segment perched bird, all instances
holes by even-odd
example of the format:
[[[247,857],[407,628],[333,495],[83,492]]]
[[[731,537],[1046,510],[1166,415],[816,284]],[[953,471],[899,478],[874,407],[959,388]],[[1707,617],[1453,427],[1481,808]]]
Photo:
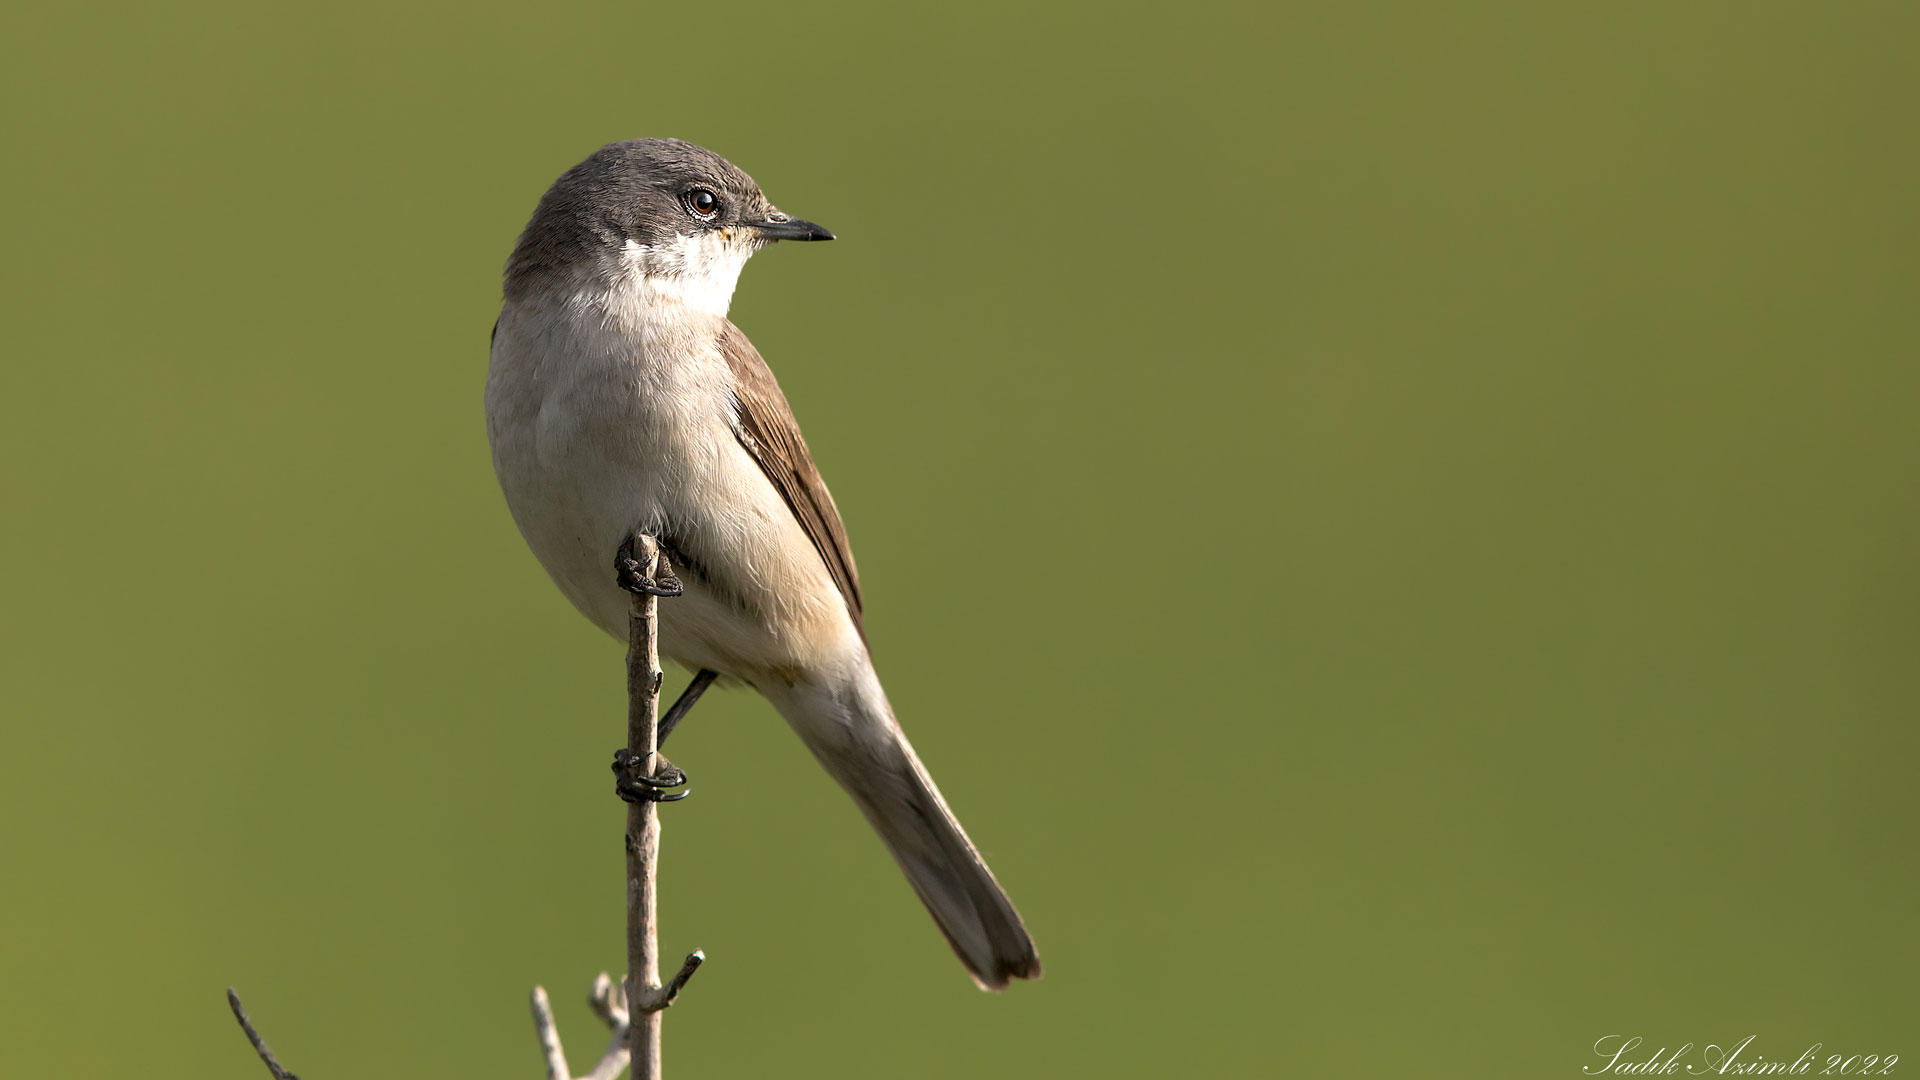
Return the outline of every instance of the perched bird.
[[[608,144],[562,175],[543,196],[504,269],[504,302],[492,341],[485,405],[494,465],[513,517],[533,552],[568,599],[597,626],[625,641],[630,597],[614,575],[615,551],[637,530],[658,539],[685,591],[658,608],[660,653],[698,674],[693,696],[718,674],[747,684],[764,695],[859,806],[978,985],[993,990],[1042,973],[1035,947],[1014,907],[958,823],[894,718],[864,640],[861,588],[842,521],[771,370],[727,314],[738,277],[750,255],[776,240],[833,240],[827,229],[779,212],[748,175],[711,151],[677,139],[640,139]]]

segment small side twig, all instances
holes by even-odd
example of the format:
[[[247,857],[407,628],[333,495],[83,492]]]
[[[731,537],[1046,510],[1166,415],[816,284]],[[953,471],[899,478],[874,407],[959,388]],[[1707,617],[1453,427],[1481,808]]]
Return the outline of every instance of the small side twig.
[[[651,989],[643,1000],[641,1011],[648,1013],[657,1012],[672,1005],[682,989],[705,960],[704,950],[696,949],[686,957],[679,971],[663,986]]]
[[[227,996],[232,1012],[255,1051],[276,1080],[298,1080],[298,1076],[281,1065],[253,1024],[234,988],[228,987]]]
[[[603,971],[596,978],[589,1003],[595,1013],[611,1031],[609,1043],[601,1059],[592,1071],[577,1080],[615,1080],[630,1061],[629,1038],[630,1014],[624,991]],[[537,1033],[546,1059],[548,1080],[572,1080],[545,988],[536,986],[532,994],[531,1004]]]

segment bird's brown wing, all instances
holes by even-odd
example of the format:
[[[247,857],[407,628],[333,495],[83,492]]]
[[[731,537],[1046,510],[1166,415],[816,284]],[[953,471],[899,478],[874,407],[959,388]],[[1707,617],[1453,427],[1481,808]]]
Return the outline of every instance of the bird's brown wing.
[[[857,628],[861,629],[863,604],[856,568],[847,535],[830,493],[810,455],[798,425],[774,375],[744,333],[728,321],[718,344],[733,376],[734,411],[731,424],[738,439],[778,491],[813,544],[840,591]]]

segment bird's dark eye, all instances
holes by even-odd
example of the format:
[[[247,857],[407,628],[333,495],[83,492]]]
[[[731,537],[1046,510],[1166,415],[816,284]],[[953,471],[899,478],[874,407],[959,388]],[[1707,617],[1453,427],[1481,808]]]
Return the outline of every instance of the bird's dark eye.
[[[705,189],[696,189],[689,193],[688,200],[689,204],[695,213],[702,217],[713,217],[718,211],[718,200],[714,193]]]

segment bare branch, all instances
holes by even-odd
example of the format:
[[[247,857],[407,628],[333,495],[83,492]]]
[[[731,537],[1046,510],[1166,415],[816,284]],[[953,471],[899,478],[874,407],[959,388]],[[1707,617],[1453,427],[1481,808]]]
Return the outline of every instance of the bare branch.
[[[674,977],[662,986],[658,972],[656,873],[660,830],[656,797],[629,800],[626,842],[628,981],[619,985],[603,972],[596,980],[589,1004],[612,1032],[609,1047],[594,1071],[580,1080],[614,1080],[622,1069],[631,1066],[634,1080],[660,1080],[661,1011],[672,1005],[706,957],[700,949],[689,954]],[[658,696],[662,680],[657,639],[657,598],[678,595],[681,587],[657,541],[644,534],[635,534],[615,558],[623,583],[632,593],[627,660],[628,746],[615,758],[624,797],[629,783],[640,789],[655,788],[659,738],[687,711],[716,676],[707,671],[700,672],[662,727],[658,717]],[[572,1080],[544,989],[536,987],[531,998],[536,1030],[546,1059],[548,1080]]]
[[[614,982],[606,972],[601,972],[596,978],[588,1003],[595,1013],[610,1029],[623,1028],[629,1023],[628,1006],[624,990],[620,984]]]
[[[256,1052],[276,1080],[298,1080],[297,1075],[283,1067],[278,1061],[252,1023],[234,988],[228,987],[227,996],[233,1014]]]
[[[552,1014],[549,999],[543,987],[535,986],[531,996],[531,1007],[538,1037],[547,1064],[547,1080],[571,1080],[562,1044]]]
[[[624,991],[607,973],[601,972],[596,978],[589,1004],[611,1031],[610,1040],[601,1060],[585,1080],[614,1080],[630,1061],[629,1030],[630,1015]]]
[[[660,1007],[652,1004],[660,989],[658,968],[656,869],[661,830],[656,802],[644,799],[628,804],[626,839],[628,999],[634,1014],[629,1028],[632,1080],[658,1080],[662,1073]],[[647,769],[654,769],[658,750],[658,695],[662,679],[657,640],[657,594],[644,587],[631,594],[627,663],[629,759],[646,763]],[[656,541],[643,533],[632,537],[632,558],[638,562],[641,582],[672,575]]]
[[[589,1004],[595,1013],[610,1029],[611,1037],[606,1050],[594,1069],[578,1080],[614,1080],[629,1063],[629,1013],[623,992],[603,971],[596,978]],[[548,1080],[572,1080],[546,992],[543,987],[536,987],[532,994],[531,1003],[536,1030],[546,1062]]]

